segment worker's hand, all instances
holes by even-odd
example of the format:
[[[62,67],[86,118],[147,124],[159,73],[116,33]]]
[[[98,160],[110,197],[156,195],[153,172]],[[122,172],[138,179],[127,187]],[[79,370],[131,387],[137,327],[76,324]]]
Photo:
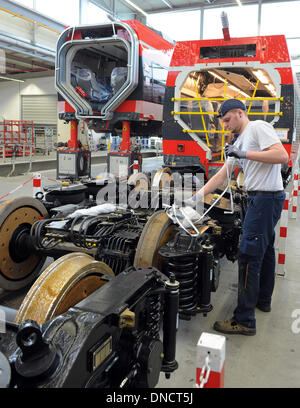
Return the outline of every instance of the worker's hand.
[[[203,194],[198,191],[197,193],[196,193],[191,197],[190,198],[183,201],[184,206],[189,206],[193,208],[194,208],[198,205],[197,204],[203,201]]]
[[[226,157],[234,157],[240,159],[246,159],[247,155],[247,152],[239,149],[233,145],[229,145],[227,144],[224,149],[225,151]]]

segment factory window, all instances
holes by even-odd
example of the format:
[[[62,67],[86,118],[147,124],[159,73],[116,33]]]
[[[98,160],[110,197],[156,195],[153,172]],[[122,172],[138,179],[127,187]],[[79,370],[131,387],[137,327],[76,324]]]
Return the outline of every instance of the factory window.
[[[208,9],[204,11],[204,22],[203,39],[210,39],[223,38],[221,18],[221,14],[224,10],[227,14],[229,23],[229,31],[231,37],[237,37],[256,36],[258,28],[258,5],[244,5],[241,7],[236,6],[232,7]]]
[[[36,6],[36,10],[41,13],[46,15],[54,19],[68,24],[69,25],[77,25],[79,21],[79,0],[52,0],[50,2],[43,0],[35,0]]]
[[[300,7],[300,1],[288,1],[284,2],[279,2],[267,4],[262,4],[261,27],[260,35],[278,35],[283,34],[287,37],[300,37],[300,27],[299,23]]]
[[[290,57],[293,62],[294,68],[297,68],[295,67],[297,64],[298,68],[296,71],[299,71],[300,59],[300,35],[299,38],[295,39],[287,39],[287,44],[289,52]]]
[[[15,2],[22,4],[22,5],[27,7],[34,8],[34,3],[33,5],[34,1],[32,0],[18,0]]]
[[[107,14],[104,10],[90,2],[88,3],[87,18],[87,22],[90,24],[101,24],[106,22],[110,22],[110,21],[107,16]]]
[[[180,12],[172,13],[165,13],[149,14],[147,18],[147,23],[154,28],[161,31],[165,34],[171,39],[177,41],[195,40],[200,38],[200,11],[195,10],[193,11]]]

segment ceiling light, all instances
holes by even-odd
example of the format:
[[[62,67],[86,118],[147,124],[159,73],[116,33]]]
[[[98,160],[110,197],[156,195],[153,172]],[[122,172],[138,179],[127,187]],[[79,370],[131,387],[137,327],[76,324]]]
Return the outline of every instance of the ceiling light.
[[[222,81],[223,82],[225,82],[225,79],[219,75],[215,73],[212,71],[208,71],[208,73],[210,73],[212,75],[216,78]]]
[[[268,84],[270,82],[266,75],[265,74],[262,70],[254,70],[252,71],[253,73],[259,81],[263,84]]]
[[[248,94],[244,92],[240,89],[232,85],[227,86],[234,91],[237,92],[242,95],[248,98],[251,96],[249,95]]]
[[[169,8],[173,8],[173,6],[166,0],[162,0]]]
[[[250,96],[241,90],[234,86],[230,84],[227,86],[232,90],[238,92],[240,94],[245,96],[246,97],[250,97]],[[225,79],[219,75],[215,73],[212,71],[208,71],[209,73],[218,79],[225,83]]]
[[[8,80],[18,82],[25,82],[25,80],[22,80],[8,77],[2,76],[0,76],[0,79]]]
[[[123,0],[127,3],[141,13],[147,17],[149,15],[146,12],[136,5],[129,0]]]
[[[267,86],[266,84],[266,88],[274,95],[272,96],[276,96],[276,90],[274,86],[275,85],[269,84]]]

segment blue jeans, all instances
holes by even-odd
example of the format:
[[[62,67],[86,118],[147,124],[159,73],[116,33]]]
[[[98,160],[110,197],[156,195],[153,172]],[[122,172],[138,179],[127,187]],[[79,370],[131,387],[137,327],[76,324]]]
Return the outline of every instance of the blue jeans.
[[[274,248],[275,232],[275,227],[280,217],[285,198],[285,192],[280,193],[260,194],[248,197],[248,207],[243,225],[243,232],[240,245],[238,261],[239,271],[238,296],[238,304],[234,312],[234,317],[237,322],[247,327],[252,328],[256,328],[255,309],[257,303],[266,305],[270,305],[275,281],[275,252]]]

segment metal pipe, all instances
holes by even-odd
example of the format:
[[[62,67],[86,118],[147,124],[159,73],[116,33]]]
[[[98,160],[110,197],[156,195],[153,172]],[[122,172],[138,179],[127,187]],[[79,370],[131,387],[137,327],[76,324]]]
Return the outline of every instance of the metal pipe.
[[[55,51],[46,50],[46,49],[34,46],[24,41],[8,36],[2,33],[0,35],[0,41],[9,44],[23,48],[28,50],[37,52],[43,55],[48,56],[55,58]]]
[[[248,115],[251,109],[252,103],[254,99],[258,86],[258,85],[260,81],[258,79],[253,93],[252,98],[249,105],[247,113]]]
[[[200,96],[198,92],[198,90],[197,86],[196,81],[194,81],[195,89],[198,100],[199,109],[201,116],[203,126],[205,135],[206,136],[206,140],[208,147],[210,146],[207,132],[206,131],[206,127],[205,120],[203,116],[203,112],[200,100],[199,101]]]
[[[171,115],[185,115],[189,114],[194,115],[217,115],[220,113],[218,112],[205,112],[199,113],[201,112],[177,112],[171,111]],[[246,114],[249,115],[267,115],[282,116],[283,114],[283,112],[250,112]]]
[[[7,9],[0,7],[0,10],[5,12],[22,19],[31,23],[35,24],[39,26],[47,29],[59,34],[62,32],[60,31],[59,31],[33,20],[19,14]]]
[[[77,120],[74,120],[70,121],[70,139],[68,143],[68,146],[71,148],[77,149],[78,147],[78,122]]]
[[[130,122],[126,121],[123,121],[122,128],[122,140],[120,144],[120,151],[123,152],[128,152],[130,151],[130,147],[132,144],[130,140]]]
[[[199,98],[171,98],[171,101],[195,101],[199,100],[208,101],[224,101],[228,99],[229,98],[222,97],[224,98],[218,98],[210,97],[212,98],[206,97],[201,97]],[[267,100],[274,101],[282,101],[285,99],[282,97],[253,97],[255,98],[249,97],[246,97],[242,98],[234,98],[234,99],[242,101],[247,101],[251,100],[258,101],[263,101]]]

